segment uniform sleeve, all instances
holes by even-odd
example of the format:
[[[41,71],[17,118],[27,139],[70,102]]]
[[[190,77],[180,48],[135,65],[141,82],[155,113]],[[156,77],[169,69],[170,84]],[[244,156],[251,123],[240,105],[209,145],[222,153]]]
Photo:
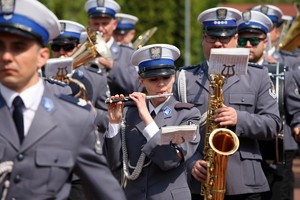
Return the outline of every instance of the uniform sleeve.
[[[84,125],[82,131],[84,131],[81,144],[78,149],[78,156],[74,171],[82,180],[82,184],[87,195],[88,199],[101,200],[115,200],[117,199],[124,200],[126,199],[122,189],[117,180],[113,176],[108,166],[105,156],[102,154],[97,154],[95,150],[95,145],[96,137],[94,124],[92,123],[93,115],[94,114],[90,113],[90,117],[83,123]]]
[[[300,95],[299,91],[300,85],[300,69],[296,68],[286,73],[285,82],[285,87],[286,87],[285,91],[285,95],[286,109],[287,115],[291,116],[290,125],[293,128],[300,125]]]
[[[196,137],[194,141],[189,142],[185,142],[179,145],[170,144],[166,145],[160,145],[160,138],[161,130],[151,138],[144,146],[142,150],[151,160],[153,162],[163,170],[169,170],[177,167],[183,163],[187,160],[193,155],[196,150],[200,140],[200,135],[197,129],[196,133]],[[192,109],[186,110],[179,112],[183,117],[179,125],[187,125],[192,123],[198,125],[200,118],[200,112],[197,108],[193,107]],[[183,159],[181,160],[178,154],[179,153],[182,155]]]
[[[277,136],[280,131],[281,127],[281,121],[279,115],[279,110],[277,100],[275,96],[274,91],[273,85],[267,72],[264,68],[259,74],[261,75],[255,80],[260,81],[260,86],[259,90],[257,94],[255,105],[253,112],[250,112],[246,110],[237,110],[237,123],[235,132],[238,136],[243,137],[247,137],[259,139],[271,139]]]

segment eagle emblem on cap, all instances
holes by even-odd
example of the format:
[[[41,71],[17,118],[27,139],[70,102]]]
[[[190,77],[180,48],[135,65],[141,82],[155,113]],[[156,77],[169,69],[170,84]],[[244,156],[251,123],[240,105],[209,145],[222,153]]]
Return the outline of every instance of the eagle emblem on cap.
[[[260,11],[266,15],[267,15],[268,11],[268,9],[269,9],[267,5],[262,5],[260,9]]]
[[[242,14],[243,20],[246,22],[250,21],[251,17],[251,13],[248,9],[248,11],[244,11]]]
[[[0,3],[0,12],[5,14],[6,15],[12,14],[14,12],[15,6],[15,0],[1,0]]]
[[[104,7],[105,0],[97,0],[97,7]]]
[[[161,47],[151,47],[149,50],[151,60],[152,59],[160,59],[161,57],[162,50]]]
[[[216,10],[217,19],[222,20],[226,19],[227,13],[227,9],[221,8]]]

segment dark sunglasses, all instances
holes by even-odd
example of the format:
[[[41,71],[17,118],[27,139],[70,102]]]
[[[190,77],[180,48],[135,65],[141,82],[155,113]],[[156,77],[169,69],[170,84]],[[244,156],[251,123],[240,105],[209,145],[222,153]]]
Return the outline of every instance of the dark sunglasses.
[[[205,38],[206,42],[211,43],[215,43],[218,39],[219,41],[219,42],[223,43],[227,43],[231,40],[232,36],[211,36],[205,35]]]
[[[71,51],[75,48],[76,44],[70,43],[68,44],[61,45],[53,44],[51,45],[51,49],[55,52],[59,52],[61,48],[65,51],[67,52]]]
[[[252,46],[254,47],[258,45],[261,41],[265,40],[265,38],[254,37],[246,38],[239,37],[238,40],[238,46],[239,46],[243,47],[247,45],[247,41],[249,41],[251,45]]]

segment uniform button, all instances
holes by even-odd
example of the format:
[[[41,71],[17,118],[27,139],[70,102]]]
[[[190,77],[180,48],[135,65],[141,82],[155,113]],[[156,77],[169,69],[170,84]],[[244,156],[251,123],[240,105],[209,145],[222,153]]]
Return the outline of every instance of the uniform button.
[[[24,159],[24,155],[22,154],[18,154],[17,156],[17,160],[20,161],[22,161]]]
[[[244,102],[246,100],[243,98],[242,97],[241,102]]]
[[[14,183],[19,183],[21,181],[21,177],[18,175],[16,175],[14,179]]]

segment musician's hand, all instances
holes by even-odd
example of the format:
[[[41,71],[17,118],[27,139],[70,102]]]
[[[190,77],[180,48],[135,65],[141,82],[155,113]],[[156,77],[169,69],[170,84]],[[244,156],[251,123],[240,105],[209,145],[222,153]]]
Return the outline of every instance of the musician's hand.
[[[103,57],[99,57],[98,62],[99,60],[99,63],[103,65],[105,68],[109,70],[112,69],[113,65],[113,60],[109,60]]]
[[[108,108],[109,122],[112,124],[120,124],[122,121],[123,109],[124,103],[122,102],[118,102],[116,103],[108,104]],[[112,100],[116,98],[124,98],[124,95],[116,95],[111,97]]]
[[[220,124],[220,126],[236,126],[237,122],[237,113],[235,109],[231,107],[227,107],[225,106],[221,108],[216,109],[215,122],[219,122]]]
[[[135,92],[129,95],[130,97],[135,103],[138,109],[140,118],[144,121],[145,125],[146,126],[152,122],[153,120],[153,118],[151,116],[147,107],[146,100],[146,95],[143,93],[137,92]]]
[[[194,178],[198,181],[200,182],[204,182],[206,180],[207,174],[207,165],[206,161],[202,160],[197,160],[195,164],[192,169],[191,173]]]
[[[296,141],[296,142],[300,142],[300,127],[297,127],[293,128],[293,131],[294,137]]]

